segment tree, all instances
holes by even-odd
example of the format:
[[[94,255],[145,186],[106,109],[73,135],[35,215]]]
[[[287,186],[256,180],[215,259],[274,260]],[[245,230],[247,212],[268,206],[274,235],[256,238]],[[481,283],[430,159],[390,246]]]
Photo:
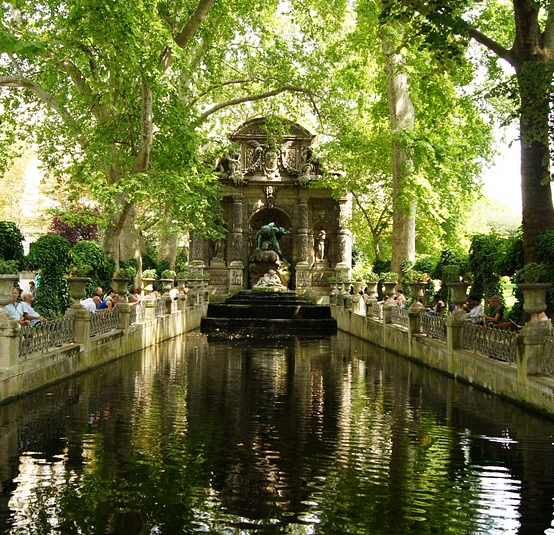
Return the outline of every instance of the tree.
[[[385,0],[385,16],[413,24],[419,34],[424,36],[424,46],[433,50],[443,59],[451,62],[460,56],[470,39],[484,46],[489,53],[508,62],[515,71],[520,125],[524,254],[526,262],[536,261],[535,238],[541,231],[554,229],[554,214],[550,182],[551,178],[550,125],[552,93],[552,78],[554,71],[554,6],[551,1],[513,0],[510,8],[505,2],[493,1],[485,3],[467,0],[433,3],[416,0],[401,2]],[[497,64],[489,58],[492,64]]]
[[[0,102],[11,115],[26,120],[27,134],[37,142],[43,163],[66,184],[74,201],[84,196],[95,200],[108,217],[103,246],[116,261],[134,256],[140,262],[137,215],[144,214],[210,237],[218,234],[218,188],[212,159],[203,155],[208,139],[201,126],[215,113],[223,115],[232,106],[259,101],[287,92],[306,96],[310,90],[289,83],[299,73],[294,64],[303,50],[295,39],[290,46],[273,19],[281,8],[278,0],[259,2],[255,5],[239,0],[191,0],[131,2],[119,0],[107,3],[97,0],[41,1],[20,0],[0,3],[3,19],[0,31],[0,88]]]

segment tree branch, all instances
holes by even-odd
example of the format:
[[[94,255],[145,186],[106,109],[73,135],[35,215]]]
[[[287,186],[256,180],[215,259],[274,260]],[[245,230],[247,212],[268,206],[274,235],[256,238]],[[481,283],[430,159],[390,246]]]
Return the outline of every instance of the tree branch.
[[[29,89],[44,103],[60,115],[65,122],[74,129],[75,132],[79,132],[79,128],[77,123],[70,113],[62,106],[59,103],[57,99],[45,90],[38,84],[24,77],[20,77],[0,76],[0,87],[12,87]],[[82,145],[86,142],[83,137],[79,136],[79,140]]]
[[[514,59],[511,50],[507,49],[494,40],[473,27],[468,27],[467,31],[469,36],[470,37],[510,63],[512,66]]]
[[[305,88],[290,85],[286,85],[276,89],[262,93],[231,99],[217,104],[212,107],[199,116],[195,124],[198,124],[211,115],[222,109],[246,102],[250,102],[264,99],[272,97],[287,91],[304,93],[310,97],[312,104],[315,104],[311,94],[311,91]],[[317,107],[315,111],[319,113]]]

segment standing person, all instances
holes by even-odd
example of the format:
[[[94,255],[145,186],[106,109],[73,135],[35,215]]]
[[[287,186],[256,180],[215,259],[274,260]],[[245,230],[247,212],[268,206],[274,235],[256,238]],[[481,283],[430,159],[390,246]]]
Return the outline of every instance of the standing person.
[[[19,288],[15,287],[11,291],[12,297],[12,302],[6,305],[5,305],[4,309],[6,312],[13,320],[17,321],[20,325],[24,325],[26,323],[23,317],[22,304],[19,300],[20,293]]]
[[[30,281],[29,284],[29,290],[35,299],[36,295],[36,285],[34,281]]]
[[[395,298],[400,309],[401,308],[405,308],[406,304],[406,297],[402,289],[398,289],[396,293],[396,297]]]
[[[22,298],[22,303],[21,303],[23,315],[24,320],[30,322],[31,326],[34,326],[40,323],[45,323],[46,319],[33,309],[32,304],[34,298],[32,294],[28,291],[24,291],[21,296]]]

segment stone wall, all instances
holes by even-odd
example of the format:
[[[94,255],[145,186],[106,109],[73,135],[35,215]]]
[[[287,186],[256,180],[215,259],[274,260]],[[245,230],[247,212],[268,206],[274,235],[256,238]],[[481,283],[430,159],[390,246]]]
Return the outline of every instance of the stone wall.
[[[492,359],[478,353],[452,347],[453,345],[418,333],[412,333],[397,326],[354,313],[340,306],[331,307],[339,329],[378,346],[439,371],[473,386],[501,396],[539,412],[554,416],[554,378],[537,375],[529,375],[528,360],[525,343],[518,344],[517,363],[513,364]]]
[[[127,324],[124,328],[93,337],[85,336],[82,342],[70,344],[27,358],[17,358],[17,336],[6,337],[6,333],[0,332],[0,337],[9,344],[0,344],[0,348],[6,349],[11,343],[11,360],[5,355],[0,355],[0,403],[39,389],[148,347],[198,328],[202,317],[207,312],[207,302],[155,317],[149,317],[148,313],[141,323]]]

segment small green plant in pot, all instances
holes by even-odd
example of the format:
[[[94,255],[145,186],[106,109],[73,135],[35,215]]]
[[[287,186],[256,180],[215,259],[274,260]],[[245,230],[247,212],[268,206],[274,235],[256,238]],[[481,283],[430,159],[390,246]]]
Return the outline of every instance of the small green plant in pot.
[[[4,260],[0,259],[0,275],[17,275],[19,271],[18,266],[18,262],[14,260]]]
[[[153,279],[153,280],[157,279],[157,273],[155,269],[147,269],[145,270],[144,270],[142,275],[143,279]]]
[[[516,272],[514,278],[515,282],[519,284],[521,283],[528,284],[545,283],[549,281],[547,280],[548,274],[547,265],[540,263],[528,263],[521,269]]]
[[[177,275],[175,271],[173,270],[167,269],[161,272],[161,279],[169,280],[169,279],[173,280],[177,278]]]
[[[114,278],[119,279],[134,279],[137,273],[135,268],[131,267],[127,267],[125,268],[121,268],[117,270],[114,274]]]

